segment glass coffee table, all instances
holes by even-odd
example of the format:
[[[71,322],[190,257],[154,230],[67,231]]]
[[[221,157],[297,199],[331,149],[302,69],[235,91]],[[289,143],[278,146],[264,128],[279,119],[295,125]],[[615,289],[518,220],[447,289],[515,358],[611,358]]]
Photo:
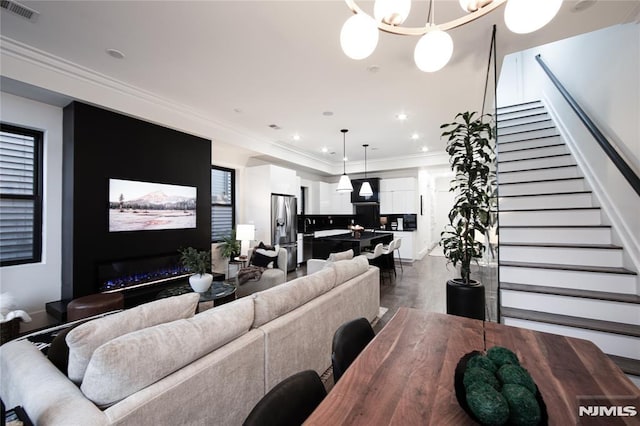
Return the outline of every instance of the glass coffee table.
[[[236,278],[224,280],[213,281],[210,288],[207,291],[199,293],[200,297],[198,311],[204,310],[235,300],[236,296]],[[159,292],[155,299],[164,298],[183,294],[193,292],[193,290],[188,282],[177,286],[167,288]]]

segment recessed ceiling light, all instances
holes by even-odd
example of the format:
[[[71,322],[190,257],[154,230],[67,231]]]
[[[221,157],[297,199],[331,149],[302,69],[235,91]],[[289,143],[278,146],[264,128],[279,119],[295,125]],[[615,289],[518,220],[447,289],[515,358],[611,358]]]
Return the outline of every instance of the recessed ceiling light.
[[[427,146],[424,146],[421,148],[422,152],[428,152],[429,150]]]
[[[332,116],[335,114],[331,111],[325,111],[321,114],[324,116]]]
[[[116,49],[108,48],[107,50],[106,48],[106,53],[110,56],[117,59],[122,59],[126,56],[125,55],[122,51]]]
[[[292,137],[293,140],[298,141],[301,139],[300,135],[296,133],[296,135],[295,133]]]
[[[400,113],[396,115],[396,117],[397,119],[403,121],[408,119],[408,115],[405,113]]]
[[[327,153],[328,152],[328,148],[327,147],[323,147],[322,150],[323,153]]]
[[[411,139],[413,140],[417,140],[419,139],[419,135],[418,133],[414,133],[411,135]]]

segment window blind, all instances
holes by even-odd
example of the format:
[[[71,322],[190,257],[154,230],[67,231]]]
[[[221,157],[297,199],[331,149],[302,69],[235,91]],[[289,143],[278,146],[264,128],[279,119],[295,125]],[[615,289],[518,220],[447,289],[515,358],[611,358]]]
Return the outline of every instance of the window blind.
[[[0,132],[0,261],[1,265],[33,262],[40,261],[40,251],[41,237],[40,233],[41,223],[40,213],[41,209],[40,186],[38,179],[40,167],[39,148],[42,138],[39,132],[2,125]]]
[[[211,181],[212,195],[212,207],[211,212],[212,234],[212,241],[220,241],[225,237],[230,237],[234,226],[234,210],[235,206],[234,197],[234,183],[235,171],[231,169],[225,169],[216,167],[212,167]]]

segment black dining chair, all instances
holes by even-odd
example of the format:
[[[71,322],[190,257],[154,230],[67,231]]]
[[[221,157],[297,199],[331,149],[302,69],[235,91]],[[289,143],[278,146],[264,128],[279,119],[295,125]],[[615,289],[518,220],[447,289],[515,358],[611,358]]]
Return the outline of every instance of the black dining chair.
[[[298,426],[302,424],[322,401],[326,395],[326,390],[318,374],[312,370],[306,370],[295,374],[283,380],[270,390],[254,407],[244,422],[243,426]]]
[[[334,335],[332,345],[332,362],[334,381],[336,383],[359,354],[375,336],[375,334],[369,322],[366,318],[359,318],[343,324],[337,330]]]

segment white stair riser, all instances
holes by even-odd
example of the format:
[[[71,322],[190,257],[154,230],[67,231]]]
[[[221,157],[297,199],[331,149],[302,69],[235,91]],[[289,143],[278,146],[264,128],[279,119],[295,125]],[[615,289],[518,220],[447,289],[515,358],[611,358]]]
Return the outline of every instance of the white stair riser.
[[[631,324],[640,325],[640,305],[629,303],[583,298],[537,293],[508,290],[501,290],[501,298],[502,306],[506,307],[557,314],[562,315]]]
[[[552,211],[527,211],[499,212],[499,218],[501,226],[509,226],[526,225],[530,226],[543,225],[601,225],[601,217],[600,210],[554,210]]]
[[[565,270],[520,267],[504,266],[500,266],[500,280],[504,282],[566,288],[629,294],[636,294],[637,282],[637,277],[634,275]]]
[[[554,127],[549,128],[536,130],[524,133],[508,133],[504,134],[498,133],[498,137],[497,142],[500,143],[533,139],[544,137],[558,135],[558,130]]]
[[[593,207],[593,201],[591,193],[579,193],[575,194],[568,194],[548,195],[513,197],[499,197],[499,208],[503,210],[530,209],[534,209],[543,206],[546,208],[566,208]]]
[[[498,152],[501,153],[513,150],[530,148],[534,148],[544,146],[563,143],[563,139],[559,136],[554,136],[556,137],[542,138],[515,142],[501,143],[498,144]]]
[[[534,158],[525,160],[506,162],[498,162],[498,168],[499,172],[512,171],[547,167],[551,167],[569,165],[576,165],[571,155],[563,155],[563,156],[540,158]]]
[[[577,192],[587,190],[584,179],[572,179],[568,180],[556,180],[537,182],[507,184],[499,185],[499,195],[504,196],[518,195],[537,194],[559,193],[566,192]]]
[[[536,180],[560,179],[565,178],[580,177],[577,166],[571,166],[573,167],[568,167],[536,170],[516,171],[509,173],[499,173],[498,178],[499,183],[524,182]]]
[[[507,128],[508,126],[512,126],[524,124],[549,119],[548,113],[540,114],[543,110],[538,112],[534,112],[518,118],[514,117],[510,119],[506,118],[501,118],[498,122],[498,128],[501,129]]]
[[[501,107],[498,110],[498,121],[515,117],[513,116],[529,115],[538,113],[545,112],[545,106],[540,102],[534,102],[524,105],[516,105]]]
[[[503,161],[520,160],[538,157],[550,156],[554,155],[565,154],[569,152],[565,144],[561,145],[536,148],[519,151],[501,153],[497,156],[499,161]]]
[[[518,242],[525,243],[556,243],[579,244],[612,244],[611,232],[610,228],[500,228],[500,243]]]
[[[545,332],[590,340],[604,352],[608,354],[634,359],[639,359],[640,349],[640,338],[629,336],[564,326],[560,325],[503,317],[502,323],[507,325],[535,330]]]
[[[527,121],[523,118],[523,122],[518,124],[510,122],[501,127],[499,127],[498,136],[500,139],[500,135],[513,133],[518,132],[522,132],[532,130],[537,130],[546,128],[554,126],[553,122],[546,120],[542,118],[538,118],[531,120]]]
[[[538,247],[508,246],[504,245],[500,247],[500,261],[507,261],[544,263],[564,265],[577,265],[611,267],[623,267],[622,250],[587,248],[563,247]]]

